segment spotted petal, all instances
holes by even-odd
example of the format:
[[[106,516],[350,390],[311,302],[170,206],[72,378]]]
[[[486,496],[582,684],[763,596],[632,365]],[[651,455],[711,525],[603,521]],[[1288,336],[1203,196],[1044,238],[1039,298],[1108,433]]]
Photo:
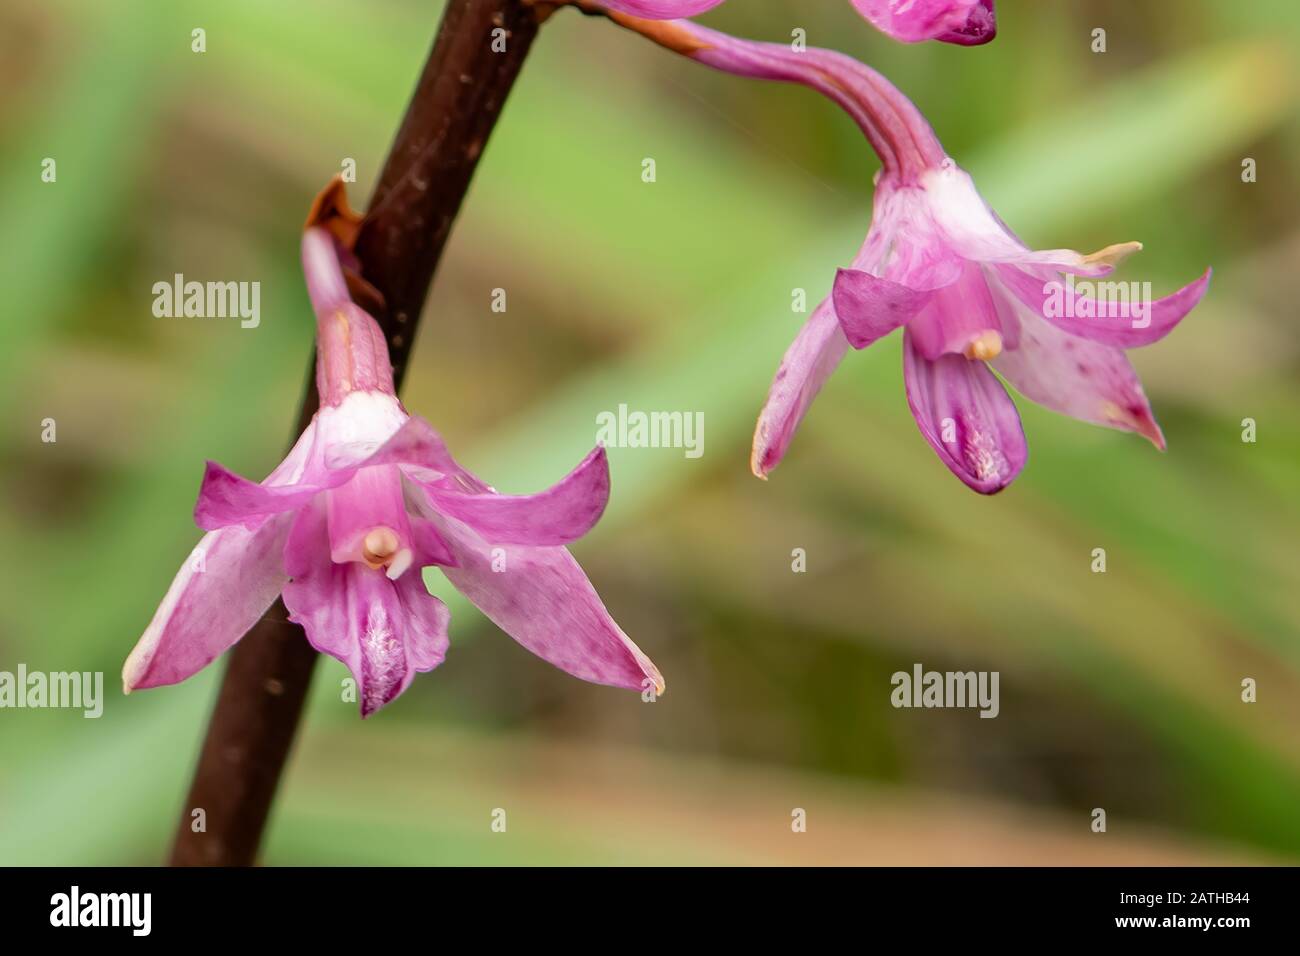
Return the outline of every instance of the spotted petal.
[[[1004,489],[1019,473],[1027,462],[1028,450],[1019,416],[1012,400],[984,362],[949,354],[934,360],[927,359],[916,349],[909,331],[904,337],[904,378],[909,405],[923,435],[951,471],[974,491],[989,495]]]
[[[1020,317],[1018,346],[1006,350],[991,363],[1022,395],[1044,406],[1082,421],[1141,434],[1163,451],[1165,441],[1139,379],[1123,350],[1069,335],[1024,309]]]

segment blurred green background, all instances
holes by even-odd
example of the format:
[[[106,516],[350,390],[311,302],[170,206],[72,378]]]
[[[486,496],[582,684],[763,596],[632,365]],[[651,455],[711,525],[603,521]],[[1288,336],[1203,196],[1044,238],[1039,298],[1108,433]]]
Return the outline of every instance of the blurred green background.
[[[859,21],[844,0],[735,0],[704,19],[713,26],[780,41],[794,28],[877,66],[915,100],[1003,218],[1032,246],[1089,249],[1136,238],[1147,246],[1121,273],[1169,291],[1214,265],[1211,295],[1172,337],[1134,356],[1170,444],[1164,456],[1138,438],[1076,423],[1022,402],[1032,460],[1010,491],[984,500],[953,479],[918,434],[902,395],[898,337],[845,360],[770,483],[748,474],[750,430],[780,356],[803,319],[789,308],[793,287],[820,299],[867,229],[875,159],[849,120],[811,92],[713,74],[598,21],[561,11],[545,28],[482,163],[430,298],[403,398],[442,430],[461,460],[505,492],[533,491],[561,477],[594,443],[596,413],[618,407],[705,412],[705,456],[688,461],[679,450],[614,450],[612,505],[597,530],[574,548],[617,619],[666,674],[669,692],[654,704],[553,671],[455,599],[448,661],[365,724],[339,696],[344,667],[326,659],[268,831],[265,863],[1132,863],[1296,861],[1300,856],[1300,434],[1297,335],[1300,8],[1289,0],[999,1],[1001,36],[982,49],[895,45]],[[294,421],[314,332],[297,261],[298,234],[310,199],[349,157],[358,163],[353,202],[364,205],[441,14],[437,1],[0,2],[0,230],[0,404],[0,670],[104,670],[107,702],[99,721],[65,710],[0,710],[0,863],[153,864],[165,858],[221,667],[177,687],[120,696],[117,672],[198,535],[190,516],[205,457],[259,478],[279,462]],[[892,709],[889,676],[918,662],[933,670],[999,670],[1002,715]],[[262,323],[153,317],[151,285],[180,271],[189,279],[260,280]],[[40,182],[41,158],[57,158],[58,183]],[[1108,833],[1090,833],[1091,808],[1107,809]],[[1107,548],[1108,573],[1089,572],[1094,547]],[[1242,678],[1258,680],[1258,703],[1240,702]],[[807,550],[808,573],[791,573],[791,549]],[[808,833],[791,833],[793,807],[808,811]],[[1108,53],[1090,52],[1093,28],[1107,29]],[[1258,160],[1258,183],[1241,183],[1243,158]],[[207,53],[190,52],[192,28],[207,30]],[[40,442],[45,417],[57,419],[57,444]],[[507,834],[488,828],[496,807],[508,811]],[[1258,442],[1241,442],[1244,417],[1258,421]],[[657,160],[657,183],[640,181],[644,157]],[[508,312],[490,311],[496,287],[509,291]]]

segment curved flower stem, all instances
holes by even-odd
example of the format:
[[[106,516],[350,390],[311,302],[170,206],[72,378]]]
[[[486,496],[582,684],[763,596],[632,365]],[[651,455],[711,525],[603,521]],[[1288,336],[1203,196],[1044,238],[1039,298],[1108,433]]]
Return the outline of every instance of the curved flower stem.
[[[606,7],[602,0],[524,0],[551,11],[568,5],[589,16],[602,17],[668,50],[716,70],[743,77],[797,83],[817,91],[839,105],[857,123],[880,158],[884,173],[910,181],[943,161],[947,156],[922,114],[895,86],[875,70],[845,55],[813,47],[797,50],[786,44],[749,41],[700,26],[689,19],[646,19]]]
[[[400,387],[428,288],[483,149],[547,11],[520,0],[449,0],[430,54],[386,162],[354,248],[364,278],[384,299],[374,313],[388,340],[396,384]],[[291,623],[279,599],[258,624],[232,649],[169,860],[172,865],[249,865],[254,863],[274,794],[298,725],[317,656],[300,627]],[[318,405],[314,376],[309,376],[295,436],[308,424]]]

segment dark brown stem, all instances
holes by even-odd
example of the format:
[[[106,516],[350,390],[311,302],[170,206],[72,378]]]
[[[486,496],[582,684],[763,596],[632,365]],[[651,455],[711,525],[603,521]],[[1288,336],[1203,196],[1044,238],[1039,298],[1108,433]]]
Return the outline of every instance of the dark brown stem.
[[[519,73],[544,13],[522,0],[449,0],[433,47],[378,182],[355,248],[365,279],[383,296],[386,307],[375,315],[388,338],[396,382],[400,387],[428,288],[484,146]],[[172,848],[171,865],[249,865],[254,863],[274,794],[299,722],[317,656],[299,626],[289,623],[283,603],[279,600],[232,651]],[[311,419],[319,403],[311,375],[298,423],[298,434]]]

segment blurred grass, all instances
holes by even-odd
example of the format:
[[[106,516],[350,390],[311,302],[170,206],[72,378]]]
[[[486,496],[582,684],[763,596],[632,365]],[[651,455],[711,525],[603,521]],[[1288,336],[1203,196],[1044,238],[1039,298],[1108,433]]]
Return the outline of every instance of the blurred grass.
[[[1000,213],[1033,244],[1090,246],[1139,236],[1165,288],[1214,263],[1212,296],[1177,335],[1137,358],[1170,440],[1170,454],[1024,406],[1032,463],[1014,489],[990,502],[968,494],[934,460],[906,413],[893,341],[847,359],[770,484],[747,477],[748,431],[777,361],[802,317],[789,313],[791,287],[820,297],[865,230],[872,162],[848,123],[807,92],[739,82],[676,62],[600,24],[560,15],[548,28],[487,152],[432,299],[406,401],[441,427],[464,461],[506,491],[550,483],[591,447],[596,412],[619,405],[704,411],[707,456],[616,449],[612,506],[598,530],[575,549],[617,616],[669,676],[670,694],[648,711],[617,692],[580,685],[528,658],[431,577],[453,604],[453,654],[386,714],[361,726],[337,697],[338,664],[321,667],[303,747],[274,820],[269,862],[704,862],[837,859],[835,840],[799,850],[723,820],[753,787],[747,761],[761,762],[775,832],[788,835],[789,806],[835,804],[836,833],[860,816],[863,842],[888,832],[868,779],[909,800],[939,788],[997,807],[1020,844],[975,809],[955,817],[984,859],[1142,860],[1163,852],[1219,860],[1218,839],[1251,844],[1232,853],[1300,854],[1297,663],[1296,357],[1283,304],[1297,277],[1249,267],[1296,232],[1257,210],[1221,230],[1201,212],[1259,202],[1295,206],[1295,160],[1276,143],[1295,126],[1295,76],[1271,29],[1222,20],[1205,2],[1202,31],[1101,79],[1078,36],[1028,28],[1051,15],[1007,2],[1004,36],[973,59],[852,35],[917,100]],[[0,667],[105,669],[111,695],[102,721],[52,711],[0,713],[0,862],[152,862],[163,852],[216,676],[122,700],[112,677],[196,535],[187,520],[203,457],[255,475],[278,460],[305,370],[310,325],[294,259],[301,209],[346,155],[372,180],[437,19],[427,3],[264,5],[239,0],[214,9],[179,3],[142,31],[103,5],[0,6],[0,22],[82,39],[87,58],[51,51],[41,74],[16,87],[0,185],[24,230],[7,274],[23,319],[5,321],[9,430],[0,441],[7,488],[0,530],[23,560],[4,567]],[[890,710],[887,674],[914,662],[1001,670],[1008,703],[997,722]],[[265,293],[259,330],[153,320],[145,289],[171,272],[261,279]],[[602,801],[630,799],[588,785],[589,746],[665,773],[630,789],[677,807],[674,819],[603,816]],[[780,38],[789,7],[723,12],[713,22]],[[524,823],[522,838],[490,846],[485,820],[504,788]],[[1099,804],[1120,820],[1102,852],[1065,833]],[[1214,387],[1222,350],[1277,334],[1280,347],[1229,356],[1246,373],[1230,393]],[[1137,17],[1112,4],[1103,11],[1114,41],[1146,42]],[[1248,150],[1290,170],[1244,187],[1238,169]],[[61,182],[42,191],[31,155],[55,143]],[[1018,122],[1009,122],[1003,98],[961,94],[966,77],[988,90],[1015,89]],[[453,745],[421,747],[429,719],[462,727]],[[935,859],[920,810],[906,824],[917,859]],[[1037,92],[1016,79],[1028,51],[1047,76]],[[1133,838],[1135,820],[1170,831],[1160,849]],[[41,446],[35,421],[57,417],[60,443]],[[208,29],[209,53],[188,54],[190,24]],[[1238,703],[1240,677],[1260,680],[1259,704]],[[789,574],[790,548],[809,549],[810,574]],[[1258,445],[1238,440],[1244,415],[1262,422]],[[487,311],[491,288],[510,289],[509,313]],[[588,754],[549,767],[559,739]],[[1109,550],[1108,575],[1087,573],[1095,546]],[[644,155],[657,158],[659,183],[639,183]],[[535,775],[509,773],[522,759],[539,762]]]

